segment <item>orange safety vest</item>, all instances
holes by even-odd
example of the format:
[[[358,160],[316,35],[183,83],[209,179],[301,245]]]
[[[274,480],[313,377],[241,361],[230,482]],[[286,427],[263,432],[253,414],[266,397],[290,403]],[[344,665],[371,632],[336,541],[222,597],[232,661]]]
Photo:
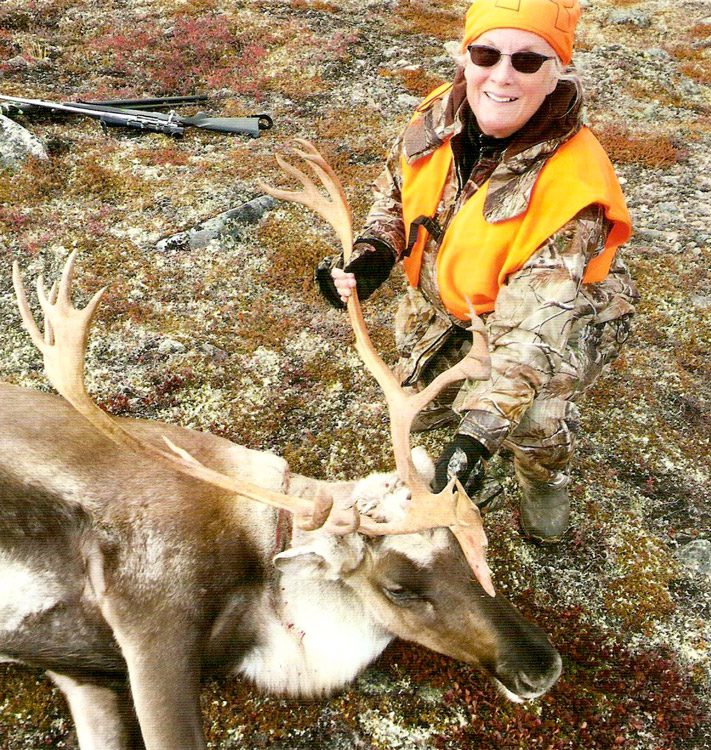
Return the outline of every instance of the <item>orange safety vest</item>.
[[[495,223],[487,222],[483,213],[489,182],[484,183],[464,204],[447,227],[437,255],[437,278],[442,302],[450,313],[462,320],[469,319],[468,298],[478,314],[493,311],[498,291],[509,275],[518,271],[542,244],[587,206],[600,203],[613,225],[602,252],[588,263],[583,283],[601,282],[607,275],[616,251],[631,236],[631,220],[613,167],[603,148],[591,132],[584,126],[577,134],[557,149],[544,166],[534,185],[527,209],[520,215]],[[402,156],[402,205],[407,237],[413,220],[422,216],[435,216],[453,160],[451,146],[448,140],[434,151],[410,164]],[[404,266],[410,285],[417,287],[427,234],[422,230]]]

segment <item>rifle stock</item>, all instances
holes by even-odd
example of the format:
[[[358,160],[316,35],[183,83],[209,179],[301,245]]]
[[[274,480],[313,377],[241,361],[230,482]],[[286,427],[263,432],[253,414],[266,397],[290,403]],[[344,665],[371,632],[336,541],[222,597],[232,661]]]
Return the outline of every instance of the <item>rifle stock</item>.
[[[233,133],[243,133],[255,137],[259,137],[260,131],[268,129],[272,126],[272,119],[266,115],[238,118],[229,118],[211,117],[202,113],[192,117],[183,117],[177,118],[181,125],[187,125],[214,131],[218,132]]]

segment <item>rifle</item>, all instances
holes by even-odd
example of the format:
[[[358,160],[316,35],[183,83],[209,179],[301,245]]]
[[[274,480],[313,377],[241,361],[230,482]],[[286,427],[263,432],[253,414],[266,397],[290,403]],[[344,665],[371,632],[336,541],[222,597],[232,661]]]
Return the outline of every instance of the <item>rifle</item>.
[[[147,100],[127,100],[130,105],[121,107],[97,103],[71,102],[63,103],[9,96],[0,94],[0,104],[7,101],[6,108],[26,114],[43,110],[83,115],[99,120],[103,127],[128,127],[148,131],[164,133],[176,137],[182,136],[186,127],[195,127],[216,132],[245,134],[254,138],[259,137],[262,130],[270,129],[274,123],[269,115],[262,114],[239,118],[213,117],[201,112],[191,117],[184,117],[171,110],[168,114],[140,109],[137,103],[142,103]],[[171,103],[179,104],[181,98],[175,97]]]

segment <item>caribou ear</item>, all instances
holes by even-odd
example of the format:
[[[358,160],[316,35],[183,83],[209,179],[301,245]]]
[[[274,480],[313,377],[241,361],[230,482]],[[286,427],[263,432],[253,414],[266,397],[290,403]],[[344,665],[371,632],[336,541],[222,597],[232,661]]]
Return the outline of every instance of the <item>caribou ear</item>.
[[[322,578],[327,570],[328,566],[324,558],[319,554],[314,551],[301,548],[291,548],[277,554],[273,559],[274,566],[281,572],[294,575],[298,577],[315,578]]]
[[[274,565],[280,572],[302,578],[314,578],[326,580],[338,580],[345,574],[353,570],[361,563],[364,553],[364,543],[358,534],[352,534],[345,537],[329,535],[318,535],[305,544],[292,547],[276,555],[273,559]]]
[[[426,449],[421,446],[416,446],[411,452],[413,463],[417,471],[428,485],[434,477],[435,471],[435,466],[433,461],[427,452]]]

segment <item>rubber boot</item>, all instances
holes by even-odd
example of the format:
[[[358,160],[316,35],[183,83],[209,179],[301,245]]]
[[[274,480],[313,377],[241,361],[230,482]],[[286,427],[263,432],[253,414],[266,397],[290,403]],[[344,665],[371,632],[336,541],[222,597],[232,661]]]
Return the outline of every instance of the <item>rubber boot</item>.
[[[553,482],[539,482],[523,477],[517,471],[517,478],[521,492],[520,515],[521,524],[524,535],[534,541],[545,544],[554,544],[561,540],[570,526],[570,504],[567,488],[570,478],[563,474],[559,474]]]

